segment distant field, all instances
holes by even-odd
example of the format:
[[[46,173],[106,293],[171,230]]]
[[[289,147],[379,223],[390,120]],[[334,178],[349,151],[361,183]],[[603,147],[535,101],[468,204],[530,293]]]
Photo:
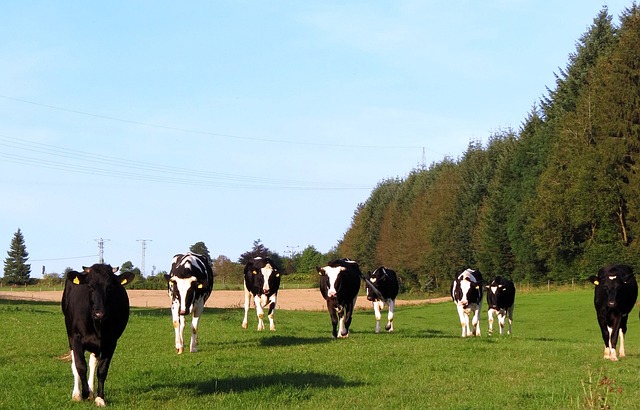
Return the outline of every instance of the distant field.
[[[513,335],[509,337],[487,336],[486,306],[482,314],[482,338],[461,339],[457,314],[451,302],[398,308],[395,334],[373,334],[374,320],[371,311],[356,311],[349,340],[332,340],[328,313],[280,310],[276,314],[277,332],[255,332],[255,316],[251,316],[248,331],[241,328],[242,313],[240,309],[208,309],[200,322],[200,353],[177,356],[173,348],[173,331],[168,309],[135,308],[117,349],[106,385],[107,406],[113,409],[315,409],[320,408],[353,409],[395,408],[408,409],[563,409],[599,408],[601,398],[612,408],[628,409],[640,407],[640,326],[637,310],[631,313],[627,343],[627,357],[614,364],[601,358],[603,349],[592,303],[592,290],[533,292],[517,295]],[[70,399],[73,380],[69,362],[62,358],[68,351],[62,313],[57,303],[0,300],[1,335],[0,342],[0,409],[69,409],[94,408],[92,403],[73,403]]]

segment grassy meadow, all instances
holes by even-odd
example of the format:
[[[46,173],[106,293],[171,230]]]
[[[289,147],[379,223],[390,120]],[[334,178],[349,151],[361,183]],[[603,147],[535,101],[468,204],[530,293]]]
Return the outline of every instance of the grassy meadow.
[[[303,408],[365,409],[384,408],[421,409],[567,409],[598,408],[601,404],[623,409],[640,408],[640,326],[637,309],[631,313],[627,343],[627,357],[614,364],[602,359],[603,348],[592,304],[592,288],[569,291],[535,291],[517,295],[513,336],[487,336],[486,306],[482,313],[482,337],[461,339],[456,309],[452,302],[397,308],[394,334],[373,334],[374,320],[371,308],[356,310],[349,339],[332,340],[328,312],[276,311],[276,332],[257,332],[253,310],[247,331],[241,328],[242,309],[209,309],[201,319],[199,353],[175,355],[173,345],[173,333],[169,309],[133,309],[127,329],[119,342],[105,387],[107,406],[113,409],[288,409]],[[93,408],[93,402],[76,403],[70,400],[73,380],[69,361],[62,358],[68,351],[63,317],[58,304],[0,300],[0,409],[70,409]]]

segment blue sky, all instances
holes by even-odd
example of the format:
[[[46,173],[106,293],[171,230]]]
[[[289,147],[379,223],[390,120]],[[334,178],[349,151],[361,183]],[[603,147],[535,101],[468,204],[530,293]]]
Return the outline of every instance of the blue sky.
[[[104,261],[115,266],[127,261],[141,266],[142,239],[146,239],[145,274],[169,269],[172,256],[203,240],[213,256],[225,255],[234,261],[257,240],[283,256],[311,245],[324,253],[337,244],[348,227],[357,204],[365,201],[380,180],[405,176],[425,158],[427,164],[461,156],[471,141],[484,141],[499,129],[518,128],[554,78],[605,3],[616,21],[630,1],[465,0],[456,2],[426,1],[216,1],[4,2],[0,16],[0,178],[0,249],[7,249],[18,227],[24,235],[34,278],[43,270],[60,273],[68,266],[78,269],[97,261],[98,239],[105,238]]]

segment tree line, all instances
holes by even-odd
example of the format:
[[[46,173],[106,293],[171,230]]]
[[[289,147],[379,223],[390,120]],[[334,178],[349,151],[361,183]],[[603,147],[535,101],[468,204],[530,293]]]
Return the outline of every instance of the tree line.
[[[384,179],[355,211],[349,228],[337,246],[337,252],[356,260],[367,270],[382,265],[392,267],[401,277],[404,290],[430,290],[447,288],[454,274],[467,267],[478,268],[488,276],[500,274],[518,281],[563,283],[585,279],[605,264],[623,261],[633,266],[640,266],[640,175],[638,168],[640,156],[640,10],[635,2],[621,13],[619,24],[615,25],[605,6],[594,19],[593,23],[579,39],[566,67],[556,74],[555,88],[551,89],[532,108],[518,131],[508,129],[495,132],[486,143],[472,142],[457,161],[448,157],[427,167],[415,169],[405,178]]]
[[[324,255],[310,245],[300,253],[287,258],[268,250],[259,240],[235,262],[222,255],[212,260],[203,242],[195,243],[191,250],[209,256],[218,282],[240,282],[245,259],[251,256],[270,256],[287,274],[298,273],[303,281],[314,281],[315,267],[338,257],[348,257],[359,262],[364,272],[383,265],[395,269],[402,282],[402,291],[429,291],[447,289],[454,274],[467,267],[479,268],[486,276],[500,274],[516,281],[565,283],[586,278],[605,264],[621,262],[640,267],[640,175],[638,167],[640,156],[640,7],[634,2],[621,13],[617,26],[605,6],[598,14],[589,28],[578,40],[565,68],[559,68],[553,90],[549,88],[527,115],[518,131],[508,129],[495,132],[485,145],[473,140],[458,160],[448,157],[427,167],[415,168],[404,178],[391,178],[379,182],[367,200],[357,206],[348,229],[333,250]],[[19,230],[5,263],[5,281],[21,282],[29,279],[26,248]],[[164,289],[164,271],[145,278],[140,275],[139,286],[156,284]]]

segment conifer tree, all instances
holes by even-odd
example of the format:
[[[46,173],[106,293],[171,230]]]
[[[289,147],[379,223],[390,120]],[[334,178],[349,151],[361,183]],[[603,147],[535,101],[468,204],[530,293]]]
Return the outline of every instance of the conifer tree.
[[[30,276],[30,265],[26,263],[29,254],[26,250],[23,234],[19,228],[15,233],[10,246],[10,250],[7,252],[8,256],[5,260],[4,265],[4,281],[8,283],[23,284],[28,283]]]

